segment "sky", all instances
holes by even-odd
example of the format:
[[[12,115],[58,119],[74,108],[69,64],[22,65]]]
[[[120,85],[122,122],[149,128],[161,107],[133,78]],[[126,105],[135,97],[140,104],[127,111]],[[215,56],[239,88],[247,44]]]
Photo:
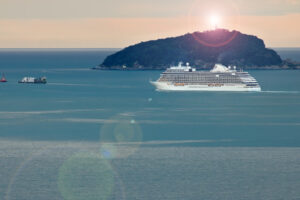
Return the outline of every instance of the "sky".
[[[144,41],[161,38],[178,36],[187,33],[210,30],[216,28],[224,28],[230,30],[237,30],[247,34],[255,35],[264,40],[267,47],[300,47],[300,0],[0,0],[0,48],[121,48]]]

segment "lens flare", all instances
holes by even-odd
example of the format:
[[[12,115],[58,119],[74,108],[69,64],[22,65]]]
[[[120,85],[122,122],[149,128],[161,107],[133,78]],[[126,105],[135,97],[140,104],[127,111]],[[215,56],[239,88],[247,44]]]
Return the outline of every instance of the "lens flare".
[[[234,1],[230,0],[225,0],[209,1],[204,4],[202,0],[195,0],[188,11],[187,16],[187,29],[192,35],[196,42],[197,42],[204,46],[211,48],[216,48],[224,46],[230,44],[236,37],[238,33],[237,31],[230,31],[238,28],[240,23],[240,13],[239,8]]]
[[[58,183],[58,188],[62,195],[65,200],[104,200],[108,199],[111,195],[114,189],[115,181],[114,173],[112,168],[109,162],[101,157],[100,155],[92,153],[80,153],[70,158],[61,166],[59,170]]]
[[[37,175],[39,174],[34,172],[34,176],[29,172],[34,170],[39,171],[37,172],[42,171],[41,168],[37,169],[35,168],[40,167],[33,164],[36,159],[39,159],[40,155],[44,157],[44,154],[48,151],[47,147],[44,147],[39,150],[31,155],[20,164],[15,171],[15,172],[11,177],[10,181],[9,181],[7,190],[5,194],[5,200],[15,199],[20,198],[21,195],[24,199],[24,195],[23,197],[24,191],[25,191],[29,189],[23,182],[22,184],[22,180],[27,179],[29,183],[30,181],[31,183],[33,176],[35,181],[30,184],[30,187],[35,189],[39,188],[40,190],[40,185],[32,184],[35,183],[39,183],[38,179],[39,180],[41,180],[41,177]],[[26,193],[31,199],[35,199],[35,195],[31,193]],[[20,176],[22,177],[21,181],[19,180]]]
[[[212,27],[213,28],[217,29],[220,24],[220,16],[219,16],[215,14],[214,14],[210,16],[210,23]]]
[[[103,158],[109,159],[118,158],[122,158],[127,157],[134,153],[139,147],[140,143],[142,140],[142,131],[137,121],[129,116],[120,116],[122,115],[112,118],[112,123],[108,123],[103,125],[100,131],[100,152]]]

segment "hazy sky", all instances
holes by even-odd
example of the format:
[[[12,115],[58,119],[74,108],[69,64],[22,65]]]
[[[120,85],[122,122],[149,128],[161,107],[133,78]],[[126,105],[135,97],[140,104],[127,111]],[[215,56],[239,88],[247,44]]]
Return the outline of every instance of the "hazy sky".
[[[244,33],[253,34],[265,40],[266,45],[270,47],[300,47],[300,0],[174,0],[52,0],[0,0],[0,48],[25,48],[29,47],[38,48],[69,48],[81,47],[86,48],[91,47],[95,48],[108,47],[121,47],[147,40],[179,35],[189,32],[209,30],[213,28],[210,20],[211,16],[216,16],[219,20],[218,27],[232,30],[236,29]]]

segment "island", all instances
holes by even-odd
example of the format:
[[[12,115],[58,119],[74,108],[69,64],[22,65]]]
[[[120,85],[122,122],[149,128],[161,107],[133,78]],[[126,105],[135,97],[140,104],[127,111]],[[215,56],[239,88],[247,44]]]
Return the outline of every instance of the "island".
[[[235,30],[231,31],[224,29],[218,29],[209,31],[189,33],[181,36],[142,42],[138,44],[127,47],[109,56],[98,66],[92,69],[109,70],[160,70],[165,69],[180,62],[188,63],[192,66],[198,69],[210,69],[217,63],[234,66],[245,69],[300,69],[300,63],[289,60],[282,60],[275,50],[266,48],[264,41],[256,36],[244,34]]]

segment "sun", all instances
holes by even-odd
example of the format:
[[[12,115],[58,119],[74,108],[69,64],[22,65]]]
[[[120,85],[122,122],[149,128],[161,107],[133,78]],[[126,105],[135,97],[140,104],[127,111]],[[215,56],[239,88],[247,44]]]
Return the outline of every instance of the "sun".
[[[220,16],[219,16],[215,14],[214,14],[210,16],[209,21],[210,19],[210,24],[212,28],[217,29],[217,28],[220,24]]]

